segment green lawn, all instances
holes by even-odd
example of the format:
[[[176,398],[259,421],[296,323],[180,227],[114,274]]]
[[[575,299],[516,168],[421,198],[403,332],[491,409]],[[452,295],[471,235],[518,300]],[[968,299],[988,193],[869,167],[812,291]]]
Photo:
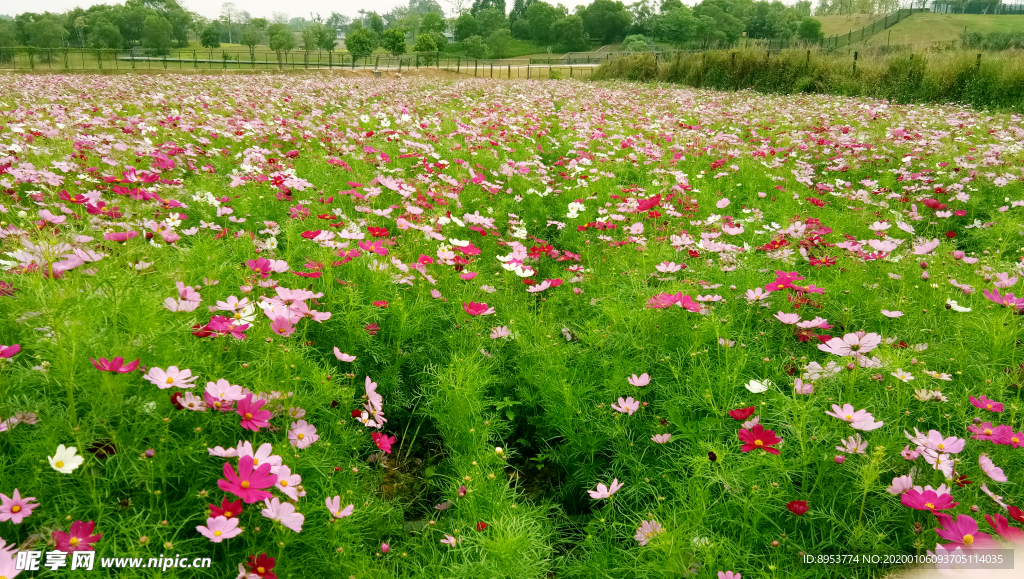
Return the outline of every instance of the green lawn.
[[[888,43],[888,34],[891,30],[891,44],[907,44],[957,41],[965,30],[985,34],[996,32],[1024,32],[1024,15],[962,15],[925,13],[915,15],[895,25],[888,30],[864,41],[868,46]]]

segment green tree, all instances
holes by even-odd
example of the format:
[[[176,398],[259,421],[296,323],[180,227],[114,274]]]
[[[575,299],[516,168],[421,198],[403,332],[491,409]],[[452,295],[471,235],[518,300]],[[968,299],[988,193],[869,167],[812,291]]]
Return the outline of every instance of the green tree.
[[[312,26],[307,26],[302,32],[302,41],[303,39],[302,47],[304,51],[308,52],[317,50],[319,36],[317,30]]]
[[[675,47],[679,48],[695,38],[698,22],[691,9],[684,6],[672,10],[667,13],[662,15],[660,22],[660,33],[662,38],[670,43]]]
[[[445,24],[442,16],[435,12],[429,12],[420,19],[419,31],[422,33],[432,34],[430,33],[444,32],[445,28]]]
[[[751,38],[787,38],[792,36],[796,31],[799,21],[795,11],[778,1],[771,2],[763,1],[752,4],[744,13],[747,36]]]
[[[578,51],[587,51],[590,47],[590,40],[586,32],[583,20],[579,15],[571,15],[556,21],[552,26],[551,33],[551,38],[556,40],[560,49],[567,52]]]
[[[732,14],[724,11],[717,3],[706,1],[693,8],[693,14],[698,17],[705,16],[712,18],[715,22],[715,38],[718,43],[729,44],[735,44],[742,34],[745,28],[744,22]]]
[[[378,35],[368,28],[359,28],[346,34],[345,44],[348,51],[356,58],[364,57],[370,55],[379,45]]]
[[[491,57],[499,59],[507,57],[510,51],[512,42],[511,31],[506,28],[493,31],[487,38],[486,44]]]
[[[812,5],[810,0],[799,0],[794,4],[792,8],[797,15],[802,18],[810,17],[812,10]]]
[[[365,26],[374,32],[379,35],[383,33],[384,29],[384,22],[382,17],[375,12],[372,12],[367,15]]]
[[[262,43],[264,35],[262,30],[251,24],[242,30],[240,37],[240,43],[249,48],[251,60],[255,60],[254,50],[256,46]]]
[[[586,32],[592,40],[599,41],[607,44],[616,42],[623,39],[631,22],[631,16],[621,1],[605,0],[595,0],[588,6],[577,11],[582,18]]]
[[[797,36],[802,40],[808,42],[820,42],[823,38],[823,34],[821,28],[821,22],[813,18],[806,17],[801,21],[797,31]]]
[[[432,34],[421,34],[416,39],[413,49],[414,52],[438,52],[438,47]]]
[[[504,12],[500,12],[495,8],[488,8],[478,12],[475,16],[477,25],[477,31],[481,36],[488,37],[492,32],[506,27],[507,24]]]
[[[477,16],[482,11],[489,9],[494,9],[500,12],[504,16],[506,12],[506,4],[505,0],[474,0],[470,10],[470,12],[473,16]]]
[[[64,46],[64,38],[67,34],[67,31],[55,21],[49,18],[41,18],[29,24],[26,28],[29,38],[29,44],[34,47],[52,49]]]
[[[144,18],[142,36],[142,44],[148,53],[153,54],[166,54],[171,46],[172,40],[172,25],[164,18],[156,14],[152,14]]]
[[[220,48],[220,35],[221,33],[219,25],[215,20],[202,29],[200,35],[200,43],[205,48]]]
[[[627,36],[622,43],[626,52],[641,52],[649,50],[647,39],[641,34]]]
[[[530,22],[525,18],[518,18],[512,25],[510,30],[513,37],[518,40],[527,40],[531,39]]]
[[[539,1],[530,5],[526,10],[526,18],[529,24],[530,30],[530,38],[536,42],[545,45],[552,43],[552,24],[568,16],[562,6],[556,7],[547,2]]]
[[[98,48],[119,49],[123,47],[124,42],[119,28],[107,20],[103,19],[96,22],[92,25],[86,38],[88,46],[92,48]]]
[[[296,43],[294,34],[287,25],[281,24],[275,24],[268,27],[268,42],[270,49],[274,51],[277,55],[280,67],[281,66],[283,53],[290,51],[295,47]]]
[[[381,37],[381,46],[395,57],[406,53],[407,49],[406,40],[406,30],[397,28],[392,28],[385,31]]]
[[[487,48],[483,38],[477,35],[469,37],[462,41],[463,49],[466,55],[472,58],[485,58]]]
[[[681,0],[661,0],[660,7],[660,13],[665,14],[671,11],[684,6]]]
[[[478,34],[478,26],[475,17],[468,13],[464,13],[456,19],[454,27],[454,36],[456,41],[461,42],[470,37]]]

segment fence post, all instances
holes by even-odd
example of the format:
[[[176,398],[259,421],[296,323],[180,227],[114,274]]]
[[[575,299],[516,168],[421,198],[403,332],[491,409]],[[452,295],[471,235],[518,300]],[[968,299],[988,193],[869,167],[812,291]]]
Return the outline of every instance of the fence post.
[[[980,71],[980,67],[982,55],[983,54],[979,53],[977,54],[976,71]]]
[[[490,78],[493,79],[493,74],[494,64],[492,61],[490,64]]]
[[[194,49],[193,54],[194,66],[194,70],[198,68],[197,55],[196,51]]]
[[[416,53],[416,56],[415,65],[418,70],[419,67],[419,53]]]
[[[97,54],[98,66],[99,70],[102,70],[102,64],[101,49],[97,49]]]
[[[435,68],[437,69],[439,68],[440,56],[440,51],[438,50],[436,54],[436,64]]]
[[[856,67],[858,56],[858,52],[854,51],[853,73],[856,74]]]
[[[509,64],[507,68],[507,78],[509,79],[511,78],[510,69],[511,69],[510,64]]]
[[[809,48],[807,51],[806,62],[805,66],[809,68],[809,61],[811,53],[811,51]]]
[[[476,59],[474,59],[474,74],[475,78],[477,76],[478,66],[478,60]]]

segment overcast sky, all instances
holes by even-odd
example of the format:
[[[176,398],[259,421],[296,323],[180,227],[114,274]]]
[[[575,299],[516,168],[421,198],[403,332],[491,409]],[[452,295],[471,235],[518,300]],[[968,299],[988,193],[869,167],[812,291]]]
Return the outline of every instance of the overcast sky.
[[[252,17],[270,17],[273,12],[278,11],[286,12],[290,17],[302,16],[309,19],[311,11],[326,17],[333,11],[349,16],[355,16],[360,9],[384,13],[399,5],[407,5],[409,0],[291,0],[284,2],[277,0],[235,0],[236,9],[248,11]],[[40,13],[47,11],[54,12],[64,12],[77,6],[86,7],[96,4],[123,4],[123,1],[109,0],[105,1],[73,0],[34,0],[26,4],[4,1],[0,2],[0,12],[13,16],[17,13],[25,11]],[[222,2],[218,0],[178,0],[183,7],[209,18],[219,17]],[[576,5],[589,4],[591,0],[560,0],[571,12]],[[444,0],[439,0],[440,4],[450,13],[452,4]],[[511,10],[512,0],[506,0],[506,8]],[[464,0],[466,9],[472,4],[472,0]]]

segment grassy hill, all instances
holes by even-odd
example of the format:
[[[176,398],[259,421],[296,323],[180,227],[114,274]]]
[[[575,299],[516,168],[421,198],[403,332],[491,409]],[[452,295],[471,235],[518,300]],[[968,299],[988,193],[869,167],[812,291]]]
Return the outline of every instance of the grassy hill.
[[[965,28],[970,32],[985,34],[996,32],[1024,32],[1024,15],[964,15],[923,13],[917,14],[866,40],[865,44],[869,46],[886,44],[891,30],[891,44],[926,44],[936,42],[947,42],[959,39]]]

